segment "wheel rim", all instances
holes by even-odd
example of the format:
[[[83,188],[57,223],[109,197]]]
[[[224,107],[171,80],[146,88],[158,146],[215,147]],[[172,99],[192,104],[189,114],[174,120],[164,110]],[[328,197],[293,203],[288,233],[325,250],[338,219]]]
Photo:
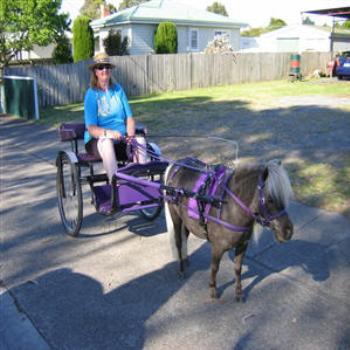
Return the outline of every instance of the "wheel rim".
[[[82,197],[80,180],[78,174],[78,169],[76,165],[70,163],[64,156],[58,171],[57,185],[59,210],[63,225],[67,232],[69,234],[74,236],[78,234],[82,223]]]
[[[161,206],[157,206],[155,207],[143,209],[140,210],[141,214],[147,219],[150,220],[154,219],[160,214],[161,210]]]

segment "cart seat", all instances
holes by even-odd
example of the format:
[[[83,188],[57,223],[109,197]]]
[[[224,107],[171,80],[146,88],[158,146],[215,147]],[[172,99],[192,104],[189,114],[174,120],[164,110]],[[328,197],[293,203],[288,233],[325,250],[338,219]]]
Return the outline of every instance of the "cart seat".
[[[101,157],[89,154],[90,153],[79,153],[78,152],[77,157],[79,161],[79,162],[88,163],[95,162],[99,162],[101,161]]]
[[[85,152],[78,152],[78,142],[84,139],[85,125],[83,122],[68,122],[66,123],[62,123],[59,127],[59,136],[61,141],[64,142],[70,141],[72,145],[72,149],[75,153],[80,163],[90,163],[99,162],[102,160],[101,157],[92,155]],[[140,124],[136,126],[136,134],[146,135],[146,128]],[[122,159],[122,162],[127,161],[127,159]]]
[[[68,123],[62,123],[59,128],[59,132],[60,140],[63,141],[67,141],[82,140],[84,139],[85,125],[83,122],[78,122],[74,123],[70,122]],[[141,135],[146,135],[146,128],[141,124],[137,124],[139,125],[136,125],[135,133]]]
[[[74,123],[69,122],[71,123],[62,123],[59,128],[59,132],[60,140],[62,141],[66,141],[83,140],[84,136],[85,126],[85,124],[80,122]]]

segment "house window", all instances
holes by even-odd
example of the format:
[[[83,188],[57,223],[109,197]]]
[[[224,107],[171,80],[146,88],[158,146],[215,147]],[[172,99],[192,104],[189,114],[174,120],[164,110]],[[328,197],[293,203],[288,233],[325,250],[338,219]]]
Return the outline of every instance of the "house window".
[[[95,52],[99,52],[100,50],[100,37],[98,36],[97,35],[94,39],[94,50]]]
[[[214,33],[214,39],[219,38],[217,37],[222,37],[229,38],[230,36],[228,32],[223,30],[215,30]]]
[[[198,40],[199,34],[199,33],[198,29],[193,29],[192,27],[189,32],[189,44],[190,50],[198,50],[199,48]]]

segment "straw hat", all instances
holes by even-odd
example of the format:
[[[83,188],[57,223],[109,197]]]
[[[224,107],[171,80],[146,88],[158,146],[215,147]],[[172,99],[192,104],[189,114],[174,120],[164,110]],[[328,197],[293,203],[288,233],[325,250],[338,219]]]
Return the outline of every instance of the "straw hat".
[[[94,61],[90,66],[89,64],[89,68],[92,70],[99,65],[108,65],[112,68],[116,67],[115,66],[115,65],[111,63],[109,56],[105,53],[101,52],[101,53],[96,54],[93,59]]]

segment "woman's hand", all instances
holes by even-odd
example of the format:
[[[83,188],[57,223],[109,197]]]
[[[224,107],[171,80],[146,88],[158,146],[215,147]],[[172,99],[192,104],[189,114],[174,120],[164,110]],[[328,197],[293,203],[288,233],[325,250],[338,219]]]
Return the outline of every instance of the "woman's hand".
[[[122,134],[118,131],[111,130],[107,130],[106,135],[108,137],[113,139],[120,140],[123,138]]]

